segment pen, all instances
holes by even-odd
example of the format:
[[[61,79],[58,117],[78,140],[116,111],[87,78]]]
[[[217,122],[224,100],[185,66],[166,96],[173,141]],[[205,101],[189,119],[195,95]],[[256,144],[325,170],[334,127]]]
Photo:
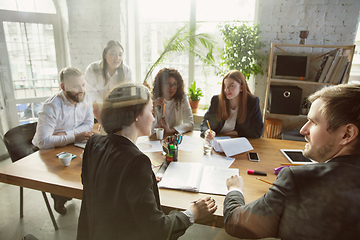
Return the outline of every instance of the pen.
[[[267,173],[265,172],[263,172],[255,170],[248,169],[247,172],[249,174],[254,175],[258,175],[267,176]]]
[[[165,116],[165,103],[163,106],[163,119]]]
[[[182,141],[182,136],[183,135],[179,134],[174,135],[176,136],[176,139],[177,145],[181,143]]]
[[[208,120],[207,120],[207,125],[208,125],[210,132],[212,131]],[[213,136],[212,139],[214,139]],[[211,133],[210,133],[211,134]],[[212,135],[211,135],[212,136]]]
[[[271,185],[274,185],[270,182],[257,177],[256,179],[257,179],[263,182],[267,183]]]
[[[282,166],[274,169],[274,174],[276,174],[276,175],[285,167],[290,167],[288,166]]]

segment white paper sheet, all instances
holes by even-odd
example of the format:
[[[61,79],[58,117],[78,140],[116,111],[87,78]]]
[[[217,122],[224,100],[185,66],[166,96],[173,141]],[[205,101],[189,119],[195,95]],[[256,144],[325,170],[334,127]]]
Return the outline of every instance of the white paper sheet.
[[[159,140],[157,141],[138,141],[136,144],[139,149],[143,152],[162,152],[162,147],[160,142]]]
[[[221,136],[219,137],[215,137],[214,140],[219,141],[217,140],[230,139],[232,138],[229,136]]]
[[[225,168],[229,168],[231,165],[235,160],[235,158],[230,158],[215,154],[206,154],[208,155],[204,155],[198,162],[208,166],[220,167]]]
[[[180,134],[186,133],[188,131],[186,129],[182,129],[185,127],[182,128],[181,126],[177,126],[173,128]]]
[[[239,174],[239,170],[231,168],[231,169],[222,167],[206,166],[200,163],[188,162],[171,162],[164,174],[162,180],[158,184],[159,188],[166,188],[197,192],[205,193],[222,195],[226,195],[227,191],[226,183],[226,179],[234,175]]]
[[[253,150],[253,148],[249,141],[244,137],[238,137],[240,138],[235,138],[219,140],[217,142],[221,147],[223,151],[226,155],[228,157],[235,155],[252,150]]]
[[[190,137],[185,135],[184,137],[183,135],[183,139],[181,143],[178,147],[179,150],[191,152],[196,149],[199,145],[203,146],[203,139],[201,138]]]
[[[203,172],[204,166],[198,163],[184,162],[171,162],[167,168],[161,180],[158,184],[159,187],[166,188],[182,190],[195,192],[199,192],[199,188],[201,179]]]
[[[87,141],[81,141],[83,142],[78,142],[74,143],[74,146],[76,146],[84,149],[86,146]]]
[[[226,184],[226,180],[229,178],[233,175],[239,175],[239,169],[231,168],[222,168],[211,166],[204,166],[204,169],[201,181],[199,192],[204,193],[222,195],[226,195],[228,191]]]

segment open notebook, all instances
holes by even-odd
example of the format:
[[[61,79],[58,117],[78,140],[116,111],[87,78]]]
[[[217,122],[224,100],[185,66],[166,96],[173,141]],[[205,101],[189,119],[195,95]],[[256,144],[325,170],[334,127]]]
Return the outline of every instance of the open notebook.
[[[158,184],[158,188],[165,188],[181,190],[194,192],[209,193],[209,194],[226,195],[228,191],[226,185],[226,179],[234,175],[239,175],[239,170],[237,169],[209,166],[200,163],[188,162],[171,162],[164,173],[162,179]]]

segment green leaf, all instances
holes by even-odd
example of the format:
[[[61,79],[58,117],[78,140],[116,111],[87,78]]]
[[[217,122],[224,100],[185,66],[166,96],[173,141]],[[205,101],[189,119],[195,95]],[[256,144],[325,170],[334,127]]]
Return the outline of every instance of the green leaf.
[[[232,22],[227,22],[222,25],[218,25],[224,41],[225,45],[223,49],[220,49],[221,54],[220,55],[221,60],[219,64],[221,66],[225,66],[227,70],[231,70],[236,69],[242,72],[247,80],[251,75],[263,74],[262,64],[266,57],[262,55],[258,52],[261,48],[265,46],[260,40],[259,32],[260,34],[259,26],[257,25],[252,26],[248,24],[242,23],[239,21]],[[223,75],[224,71],[219,71],[216,75]]]
[[[179,28],[173,36],[164,43],[164,48],[163,52],[159,55],[158,59],[152,64],[145,76],[144,83],[146,83],[148,78],[149,78],[154,70],[158,65],[162,63],[166,56],[171,52],[189,52],[193,54],[202,61],[205,65],[212,66],[218,69],[218,67],[215,63],[213,52],[214,46],[216,43],[209,34],[205,33],[200,33],[194,34],[195,32],[191,31],[188,23],[183,26],[184,27]],[[204,55],[204,47],[206,52]]]
[[[190,96],[191,101],[196,101],[200,100],[200,97],[203,97],[203,94],[201,89],[196,87],[196,81],[194,81],[190,86],[188,89],[189,93],[189,98]]]

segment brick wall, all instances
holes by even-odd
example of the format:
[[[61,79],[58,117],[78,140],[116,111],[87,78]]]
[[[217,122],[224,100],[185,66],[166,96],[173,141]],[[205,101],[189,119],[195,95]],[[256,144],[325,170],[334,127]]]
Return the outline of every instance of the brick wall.
[[[68,35],[68,41],[70,56],[70,65],[78,67],[80,70],[85,71],[86,67],[91,63],[98,60],[101,60],[103,48],[109,40],[120,40],[120,9],[121,1],[117,0],[75,0],[77,1],[68,0],[67,3],[69,22]]]
[[[262,54],[269,56],[271,42],[293,44],[298,44],[300,39],[299,34],[301,30],[309,30],[309,35],[307,39],[307,44],[326,45],[353,45],[359,20],[360,0],[262,0],[260,3],[260,26],[262,41],[266,46],[262,50]],[[263,106],[266,88],[266,74],[256,76],[255,83],[255,93],[260,99],[261,105]],[[267,73],[268,61],[264,65],[264,72]]]
[[[309,30],[309,36],[306,44],[345,45],[354,44],[355,34],[359,20],[360,0],[260,0],[260,25],[262,40],[266,45],[261,52],[268,57],[271,42],[282,43],[288,43],[299,44],[299,30]],[[68,41],[71,65],[79,67],[83,72],[91,62],[101,59],[101,54],[104,46],[108,40],[112,39],[121,40],[121,35],[127,32],[121,27],[125,18],[119,14],[126,13],[124,0],[120,1],[116,0],[91,0],[93,1],[79,0],[75,1],[67,0],[67,5],[69,21],[68,30]],[[260,99],[261,107],[263,106],[265,94],[266,82],[266,74],[262,75],[258,75],[255,79],[255,93]],[[264,65],[265,73],[267,72],[267,61]],[[129,53],[130,56],[134,53]]]

